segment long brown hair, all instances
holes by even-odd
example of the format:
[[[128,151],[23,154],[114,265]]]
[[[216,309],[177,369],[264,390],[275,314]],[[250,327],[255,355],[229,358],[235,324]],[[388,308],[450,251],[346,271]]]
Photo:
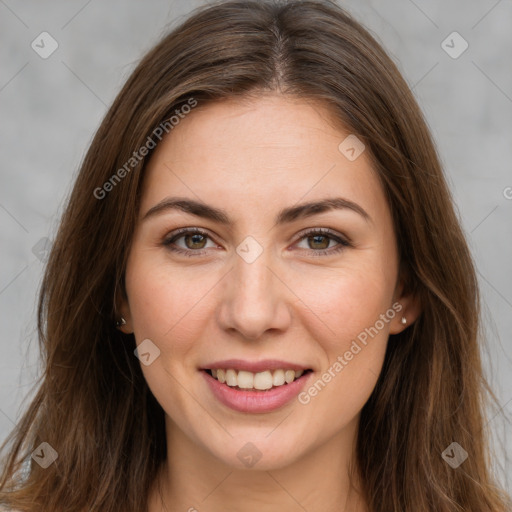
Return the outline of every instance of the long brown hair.
[[[493,483],[483,408],[492,394],[483,376],[480,357],[479,296],[475,270],[431,136],[415,99],[393,62],[370,34],[336,4],[328,1],[232,1],[201,7],[164,38],[142,59],[109,109],[87,153],[71,193],[47,265],[39,297],[38,330],[43,372],[34,399],[1,448],[9,447],[0,481],[0,501],[22,511],[137,512],[147,509],[148,494],[166,454],[164,413],[149,389],[133,351],[136,339],[115,329],[115,290],[124,293],[124,269],[137,216],[144,170],[151,153],[131,161],[160,125],[193,99],[197,104],[273,91],[324,103],[341,123],[365,143],[383,186],[392,214],[400,255],[400,275],[408,291],[419,296],[423,311],[415,323],[389,343],[381,376],[362,412],[357,443],[357,463],[370,512],[504,512],[508,496]],[[32,461],[30,472],[20,479],[21,464],[43,443],[48,443],[59,456],[46,470]],[[469,453],[466,461],[455,470],[440,455],[454,440]]]

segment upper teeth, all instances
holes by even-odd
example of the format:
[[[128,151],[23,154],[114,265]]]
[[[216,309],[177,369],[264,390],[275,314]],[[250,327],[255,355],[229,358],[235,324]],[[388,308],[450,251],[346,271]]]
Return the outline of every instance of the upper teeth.
[[[290,383],[301,376],[305,372],[301,370],[296,371],[279,369],[272,371],[268,370],[258,373],[254,373],[246,371],[230,369],[211,369],[212,374],[219,382],[224,383],[231,387],[237,386],[243,389],[251,389],[264,390],[272,388],[272,386],[280,386],[286,383]]]

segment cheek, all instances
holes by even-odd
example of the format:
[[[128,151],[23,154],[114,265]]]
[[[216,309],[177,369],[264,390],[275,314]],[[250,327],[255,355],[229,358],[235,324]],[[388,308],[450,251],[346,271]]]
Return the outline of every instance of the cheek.
[[[391,305],[393,292],[394,274],[391,268],[383,269],[376,265],[367,265],[358,267],[354,265],[331,273],[323,278],[317,275],[315,280],[303,280],[307,287],[302,288],[302,297],[306,297],[304,301],[318,317],[321,322],[315,321],[315,325],[320,328],[314,328],[312,322],[303,321],[303,325],[309,325],[311,335],[321,347],[324,356],[318,382],[304,400],[318,401],[316,406],[325,409],[322,415],[336,410],[341,412],[334,421],[344,423],[347,419],[352,417],[361,409],[373,390],[384,361],[391,319],[396,315]]]
[[[341,269],[327,269],[323,272],[316,272],[310,275],[304,274],[297,283],[297,293],[301,298],[308,309],[316,315],[323,327],[320,332],[328,334],[328,345],[341,349],[362,331],[366,328],[372,326],[390,307],[394,289],[394,273],[391,268],[386,269],[373,265],[348,265]]]
[[[190,275],[169,268],[169,265],[144,256],[144,250],[130,256],[126,271],[126,287],[129,298],[130,313],[137,345],[148,339],[158,348],[159,354],[150,365],[140,364],[146,381],[154,396],[168,414],[175,410],[184,411],[194,407],[195,401],[191,401],[188,393],[184,392],[180,383],[185,381],[197,369],[191,365],[195,358],[187,357],[196,345],[195,341],[200,339],[205,327],[200,321],[201,301],[211,287],[205,280],[197,279],[190,281]]]
[[[151,339],[159,348],[162,354],[170,355],[183,354],[193,345],[192,341],[200,338],[200,334],[204,328],[202,324],[201,307],[209,291],[214,284],[211,272],[196,270],[185,271],[174,268],[156,258],[148,258],[142,250],[134,253],[129,259],[126,272],[126,285],[135,337],[138,343],[147,338]],[[172,358],[164,358],[165,361],[172,361]]]

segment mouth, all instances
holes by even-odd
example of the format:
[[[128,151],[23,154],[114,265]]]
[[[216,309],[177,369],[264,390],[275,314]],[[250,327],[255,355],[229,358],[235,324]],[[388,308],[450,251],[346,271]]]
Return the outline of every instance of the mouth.
[[[267,392],[288,386],[298,380],[304,379],[313,369],[289,369],[282,368],[265,370],[257,373],[233,368],[229,368],[223,369],[219,368],[217,369],[203,369],[202,371],[206,373],[221,384],[223,384],[234,390],[254,392]]]
[[[286,368],[285,362],[270,361],[251,364],[247,362],[227,361],[216,363],[217,368],[203,368],[199,370],[203,376],[211,394],[217,401],[231,409],[243,413],[270,413],[278,410],[290,404],[304,388],[314,373],[313,369],[301,368]],[[251,365],[256,372],[247,371]],[[244,369],[235,368],[244,365]]]
[[[314,376],[315,368],[296,361],[288,361],[281,359],[273,359],[253,360],[233,358],[204,363],[199,369],[209,390],[210,396],[216,399],[216,401],[233,410],[244,413],[270,413],[278,410],[286,406],[292,406],[294,400]]]

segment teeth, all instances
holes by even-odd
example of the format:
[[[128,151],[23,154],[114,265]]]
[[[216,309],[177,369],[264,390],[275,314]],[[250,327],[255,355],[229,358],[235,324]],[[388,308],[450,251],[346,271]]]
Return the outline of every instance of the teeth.
[[[290,383],[294,381],[295,377],[295,372],[292,370],[287,370],[285,373],[285,381],[288,383]]]
[[[211,370],[212,376],[222,383],[226,383],[229,387],[234,387],[238,386],[241,389],[246,389],[267,390],[273,387],[281,386],[286,383],[289,384],[303,375],[304,370],[288,370],[278,369],[273,371],[267,370],[262,372],[256,373],[241,370],[239,371],[232,369],[219,369],[215,370]]]
[[[284,384],[285,382],[285,375],[284,370],[280,369],[274,371],[273,378],[273,385],[276,386],[280,386]]]
[[[227,369],[229,370],[226,370],[226,384],[231,387],[237,386],[238,384],[237,374],[235,370],[231,369]]]
[[[244,389],[251,389],[255,386],[253,386],[254,382],[254,374],[250,372],[244,371],[239,371],[238,374],[238,387]]]
[[[254,375],[254,388],[258,390],[263,390],[270,389],[273,384],[273,377],[270,371],[264,371]]]

